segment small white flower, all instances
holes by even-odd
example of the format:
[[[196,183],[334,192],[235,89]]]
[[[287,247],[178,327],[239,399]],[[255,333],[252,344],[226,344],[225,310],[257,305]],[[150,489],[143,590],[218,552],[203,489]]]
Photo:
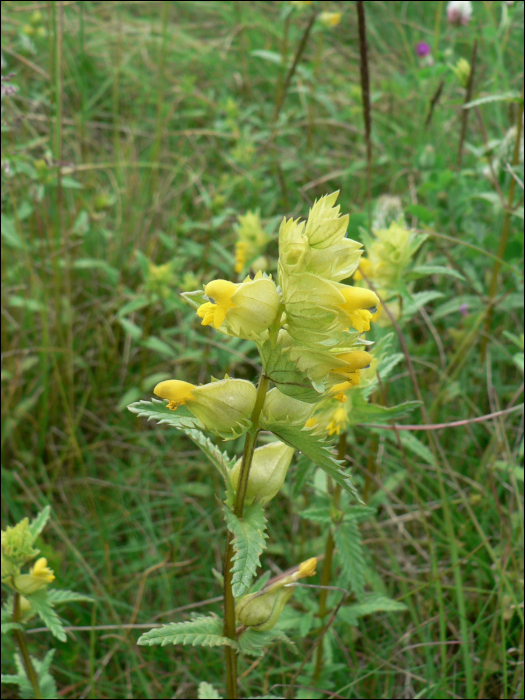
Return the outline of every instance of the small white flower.
[[[461,25],[467,25],[471,20],[473,8],[470,0],[451,0],[447,6],[447,18],[450,23],[458,26]]]

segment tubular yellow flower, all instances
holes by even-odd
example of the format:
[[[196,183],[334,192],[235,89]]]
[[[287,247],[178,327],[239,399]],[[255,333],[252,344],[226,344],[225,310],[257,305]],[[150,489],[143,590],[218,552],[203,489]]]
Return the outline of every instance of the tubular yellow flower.
[[[193,398],[192,391],[195,387],[194,385],[183,381],[175,380],[166,380],[156,385],[154,389],[154,393],[161,398],[169,400],[168,407],[171,410],[176,410],[180,405],[184,405],[188,399]]]
[[[372,319],[372,313],[365,309],[361,310],[358,310],[348,314],[350,321],[351,326],[359,332],[365,332],[370,330],[370,323]]]
[[[356,384],[354,377],[346,381],[332,386],[330,390],[330,397],[335,399],[341,403],[346,403],[347,399],[346,393],[350,388]],[[357,375],[357,384],[359,384],[360,372],[356,372],[353,374]]]
[[[222,435],[237,431],[249,420],[254,408],[256,396],[256,389],[250,381],[228,377],[222,380],[199,386],[177,380],[168,380],[160,383],[154,389],[154,393],[161,398],[168,399],[168,408],[175,411],[178,406],[186,405],[190,412],[201,421],[205,428]]]
[[[357,370],[360,370],[370,366],[371,358],[370,354],[368,352],[356,350],[357,351],[337,355],[337,358],[347,363],[344,367],[339,367],[333,370],[334,373],[346,375],[351,374]]]
[[[338,285],[338,288],[346,301],[340,307],[349,315],[355,311],[367,309],[372,313],[374,313],[379,303],[379,299],[377,295],[369,289],[344,285]]]
[[[25,595],[29,595],[46,586],[55,579],[54,573],[47,565],[47,560],[44,558],[39,558],[30,570],[30,574],[22,574],[14,577],[13,581],[15,589],[19,592]]]
[[[217,330],[221,326],[225,319],[227,310],[235,306],[231,299],[239,285],[225,280],[214,280],[206,285],[204,289],[205,293],[209,300],[208,302],[200,306],[196,313],[202,320],[202,325],[213,325]]]
[[[204,289],[208,302],[201,305],[197,311],[197,315],[203,319],[202,325],[211,325],[232,335],[247,339],[253,339],[253,335],[260,335],[273,323],[279,307],[279,297],[274,283],[270,277],[264,277],[260,270],[253,280],[248,276],[242,283],[237,284],[224,280],[215,280],[207,284]]]

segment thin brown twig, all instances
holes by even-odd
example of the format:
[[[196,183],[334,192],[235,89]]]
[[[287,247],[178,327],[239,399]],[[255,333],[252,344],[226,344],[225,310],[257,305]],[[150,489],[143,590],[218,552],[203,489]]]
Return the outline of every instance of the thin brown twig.
[[[519,406],[513,407],[505,409],[489,414],[469,419],[462,420],[449,423],[432,424],[424,425],[403,425],[393,424],[389,425],[369,424],[357,424],[360,425],[366,425],[367,428],[374,428],[391,430],[418,431],[428,431],[459,427],[472,423],[478,423],[490,420],[503,415],[523,410],[523,403]]]

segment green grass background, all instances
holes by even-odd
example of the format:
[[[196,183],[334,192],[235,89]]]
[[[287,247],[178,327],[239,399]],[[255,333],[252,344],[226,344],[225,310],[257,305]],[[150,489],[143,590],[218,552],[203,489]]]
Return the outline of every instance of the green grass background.
[[[19,90],[2,101],[2,523],[11,525],[50,502],[54,515],[40,545],[61,586],[93,594],[97,604],[72,604],[66,614],[73,628],[66,644],[57,643],[53,671],[63,697],[194,697],[202,679],[223,688],[223,652],[205,649],[137,647],[140,629],[125,626],[186,619],[190,610],[221,611],[218,600],[198,609],[196,603],[222,595],[211,569],[221,570],[225,536],[219,480],[192,445],[175,432],[140,421],[124,407],[133,400],[150,397],[155,382],[170,377],[197,383],[225,375],[256,379],[254,345],[203,329],[178,294],[217,277],[232,278],[236,215],[259,208],[266,229],[275,234],[281,216],[305,216],[316,197],[340,188],[342,211],[352,214],[349,235],[358,238],[368,207],[355,2],[326,2],[321,9],[344,12],[338,27],[312,32],[276,123],[273,109],[282,79],[281,52],[291,61],[307,22],[309,9],[283,19],[284,2],[2,2],[2,71]],[[511,216],[486,356],[480,354],[491,274],[505,220],[497,189],[506,201],[512,176],[502,170],[494,188],[481,171],[519,114],[517,102],[492,101],[470,111],[462,167],[457,167],[464,90],[449,68],[460,57],[470,58],[474,39],[479,41],[474,97],[521,91],[523,76],[523,3],[476,2],[469,27],[449,27],[443,2],[366,2],[373,122],[372,200],[386,193],[400,196],[410,224],[431,233],[420,260],[458,270],[464,280],[434,275],[417,283],[416,290],[442,293],[402,329],[432,422],[468,419],[522,403],[523,373],[508,333],[522,334],[523,216]],[[370,615],[352,629],[339,628],[325,684],[327,697],[513,698],[523,695],[523,413],[517,412],[491,421],[438,432],[439,450],[433,455],[426,433],[416,433],[421,448],[403,451],[395,441],[358,427],[349,434],[347,453],[359,487],[374,467],[378,518],[362,527],[372,583],[409,606],[408,613]],[[324,550],[324,532],[298,515],[313,484],[293,499],[294,466],[285,489],[268,507],[269,543],[263,566],[277,572]],[[299,639],[299,662],[278,644],[248,672],[252,659],[240,664],[242,694],[281,693],[313,639]],[[147,285],[147,259],[159,265],[174,260],[174,276],[165,295]],[[390,404],[416,398],[403,363],[386,387]],[[54,640],[39,632],[29,635],[31,652],[40,657]],[[436,64],[422,67],[414,51],[418,41],[430,43]],[[12,672],[12,639],[3,639],[2,671]],[[442,79],[445,85],[428,128],[424,128],[430,102]],[[306,675],[295,697],[309,697]],[[238,455],[240,443],[224,445]]]

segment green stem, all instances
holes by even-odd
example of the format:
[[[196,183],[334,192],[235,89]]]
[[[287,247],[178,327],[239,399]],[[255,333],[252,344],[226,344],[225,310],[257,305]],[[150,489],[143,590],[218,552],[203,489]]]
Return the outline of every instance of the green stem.
[[[330,585],[333,554],[335,546],[333,536],[331,531],[329,531],[325,547],[325,553],[321,577],[320,586],[322,586],[319,598],[319,605],[318,616],[322,621],[327,613],[327,599],[328,591],[326,587]],[[314,682],[317,683],[321,676],[323,665],[323,646],[322,642],[317,645],[316,660],[316,665],[314,675]],[[338,458],[340,461],[344,460],[346,449],[346,433],[343,432],[339,437],[338,454]],[[336,510],[339,508],[342,489],[340,485],[336,484],[333,490],[333,504]]]
[[[15,629],[14,632],[15,638],[20,650],[26,674],[33,687],[34,697],[38,699],[42,698],[38,682],[38,678],[31,661],[25,641],[23,632],[19,629]],[[13,599],[13,615],[12,619],[15,624],[21,621],[20,603],[20,594],[15,591]]]
[[[470,110],[465,108],[465,105],[469,103],[472,99],[474,87],[474,80],[477,57],[478,42],[475,38],[471,55],[470,68],[470,72],[465,96],[464,107],[462,111],[461,129],[458,153],[457,167],[458,171],[461,169],[464,147],[467,131],[468,118]]]
[[[484,334],[481,343],[481,356],[483,361],[485,357],[487,343],[491,328],[493,312],[493,300],[496,292],[501,265],[501,260],[504,255],[510,231],[511,219],[513,212],[513,207],[516,184],[515,178],[511,177],[507,203],[497,255],[497,259],[494,264],[489,292],[489,306],[485,321],[484,330]],[[514,168],[518,164],[520,151],[520,146],[522,131],[524,86],[522,81],[521,99],[522,97],[521,105],[518,113],[516,138],[512,164]]]
[[[264,403],[269,384],[269,379],[266,375],[262,374],[259,381],[256,399],[251,418],[252,427],[246,435],[239,480],[233,511],[236,517],[241,518],[243,514],[244,505],[249,475],[259,429],[259,419]],[[235,610],[235,603],[232,588],[232,573],[234,553],[234,539],[232,533],[228,532],[228,536],[224,560],[224,622],[223,635],[236,641]],[[231,647],[225,646],[227,682],[227,697],[233,699],[238,698],[237,678],[237,660],[236,651]]]
[[[368,53],[366,33],[366,21],[365,10],[363,1],[356,2],[358,18],[358,28],[360,52],[360,73],[362,96],[363,115],[365,130],[366,156],[366,177],[367,199],[368,220],[369,230],[371,227],[371,181],[372,159],[372,152],[371,131],[372,127],[370,93],[370,82],[368,60]]]

